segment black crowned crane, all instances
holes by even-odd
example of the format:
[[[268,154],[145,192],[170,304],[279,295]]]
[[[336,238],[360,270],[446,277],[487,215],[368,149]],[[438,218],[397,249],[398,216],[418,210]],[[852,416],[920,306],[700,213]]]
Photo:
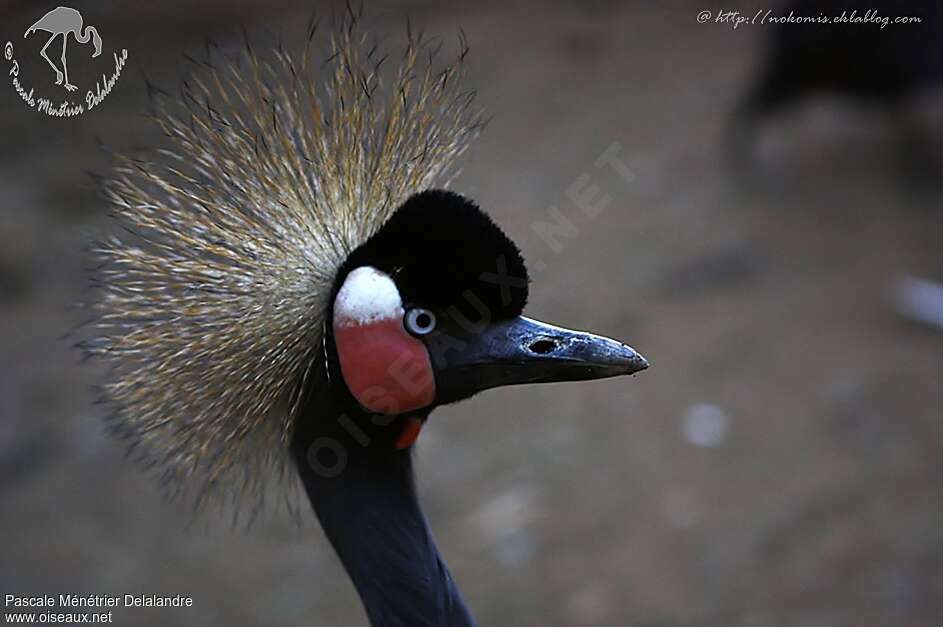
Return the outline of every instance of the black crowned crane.
[[[426,38],[410,35],[397,68],[360,34],[354,16],[348,16],[332,36],[331,50],[321,57],[307,47],[298,56],[274,49],[266,61],[248,45],[238,62],[209,58],[176,98],[156,97],[156,116],[170,143],[155,159],[125,158],[105,189],[125,234],[102,243],[97,335],[87,347],[114,365],[103,391],[116,410],[111,425],[159,469],[167,486],[207,501],[219,496],[256,508],[298,477],[325,532],[354,583],[373,625],[468,625],[474,623],[428,529],[414,486],[412,448],[432,410],[496,386],[629,375],[648,367],[642,356],[621,342],[523,318],[529,278],[519,249],[471,199],[433,187],[447,179],[448,166],[480,128],[480,114],[462,85],[465,45],[455,60],[440,67]]]

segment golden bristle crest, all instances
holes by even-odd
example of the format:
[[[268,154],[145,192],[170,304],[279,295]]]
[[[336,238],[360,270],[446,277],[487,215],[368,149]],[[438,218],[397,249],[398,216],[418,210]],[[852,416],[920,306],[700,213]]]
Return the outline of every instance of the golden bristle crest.
[[[287,452],[294,422],[312,367],[321,355],[324,319],[335,274],[350,252],[372,235],[410,194],[447,182],[453,159],[462,152],[481,126],[480,112],[463,86],[465,39],[452,62],[439,63],[437,42],[408,31],[403,53],[386,57],[362,32],[358,16],[350,11],[332,27],[327,56],[314,52],[317,26],[310,26],[305,45],[294,54],[277,45],[264,59],[248,42],[235,59],[202,61],[177,98],[155,98],[155,116],[168,144],[143,158],[122,157],[105,190],[122,233],[101,244],[94,339],[86,344],[91,354],[104,357],[112,367],[102,393],[115,409],[114,427],[156,467],[174,492],[193,493],[200,501],[221,493],[243,502],[248,492],[260,496],[290,475]]]

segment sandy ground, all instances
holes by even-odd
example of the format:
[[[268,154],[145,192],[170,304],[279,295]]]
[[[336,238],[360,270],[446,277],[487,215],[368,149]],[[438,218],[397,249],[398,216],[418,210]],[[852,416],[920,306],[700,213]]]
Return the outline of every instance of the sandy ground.
[[[943,620],[943,496],[938,487],[943,449],[943,338],[897,318],[886,303],[894,279],[906,272],[939,276],[942,214],[935,199],[903,190],[892,162],[893,127],[874,115],[823,101],[767,131],[768,168],[786,195],[741,189],[724,166],[722,140],[729,113],[755,62],[762,31],[695,22],[699,3],[477,4],[473,9],[415,3],[367,6],[383,30],[397,32],[406,13],[431,33],[452,37],[460,24],[472,42],[471,79],[495,120],[469,154],[456,188],[478,199],[522,246],[534,272],[530,315],[624,338],[652,359],[652,369],[632,379],[499,390],[436,413],[419,443],[420,481],[429,516],[454,573],[482,626],[593,625],[803,627],[933,626]],[[365,625],[354,591],[313,521],[300,531],[280,517],[234,532],[223,519],[192,521],[187,504],[162,501],[157,487],[107,438],[87,387],[96,376],[59,337],[78,320],[68,305],[83,297],[83,244],[109,226],[85,170],[108,171],[95,139],[122,149],[145,144],[156,135],[140,112],[146,99],[138,70],[170,81],[179,72],[181,52],[199,48],[205,36],[232,37],[239,19],[255,26],[295,23],[308,9],[269,3],[176,3],[123,13],[96,5],[77,5],[110,45],[129,48],[129,69],[105,104],[77,120],[47,120],[25,107],[5,78],[0,89],[0,361],[0,590],[4,593],[187,594],[196,601],[190,610],[120,610],[114,622],[129,625]],[[34,48],[18,34],[46,9],[15,2],[0,21],[24,60]],[[573,190],[589,187],[607,203],[598,216],[579,211]],[[541,237],[542,225],[566,219],[568,236]],[[597,164],[603,154],[617,154],[631,175]]]

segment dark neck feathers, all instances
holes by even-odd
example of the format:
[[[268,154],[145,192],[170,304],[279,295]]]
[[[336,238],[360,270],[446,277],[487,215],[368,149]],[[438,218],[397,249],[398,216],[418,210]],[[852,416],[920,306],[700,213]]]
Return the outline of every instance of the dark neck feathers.
[[[336,382],[308,404],[311,410],[302,415],[295,433],[293,453],[302,481],[321,525],[357,589],[373,627],[465,626],[475,625],[438,550],[417,498],[410,450],[396,450],[391,444],[402,419],[398,418],[388,424],[380,424],[349,401],[348,394],[338,392]]]

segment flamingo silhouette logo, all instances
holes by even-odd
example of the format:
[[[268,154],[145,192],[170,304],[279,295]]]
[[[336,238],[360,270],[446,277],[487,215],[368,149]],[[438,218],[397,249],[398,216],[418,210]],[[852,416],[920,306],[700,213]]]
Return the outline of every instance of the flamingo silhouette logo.
[[[51,36],[40,52],[41,56],[46,60],[56,73],[56,79],[55,84],[62,85],[67,91],[74,91],[78,88],[70,83],[67,70],[66,49],[69,33],[73,35],[78,43],[87,43],[91,37],[95,50],[91,58],[100,56],[102,46],[102,41],[96,29],[91,26],[86,26],[83,32],[83,19],[79,11],[68,7],[59,6],[46,14],[26,30],[24,38],[39,30],[49,32]],[[61,62],[62,62],[62,72],[46,54],[46,50],[53,41],[59,34],[63,38]]]

